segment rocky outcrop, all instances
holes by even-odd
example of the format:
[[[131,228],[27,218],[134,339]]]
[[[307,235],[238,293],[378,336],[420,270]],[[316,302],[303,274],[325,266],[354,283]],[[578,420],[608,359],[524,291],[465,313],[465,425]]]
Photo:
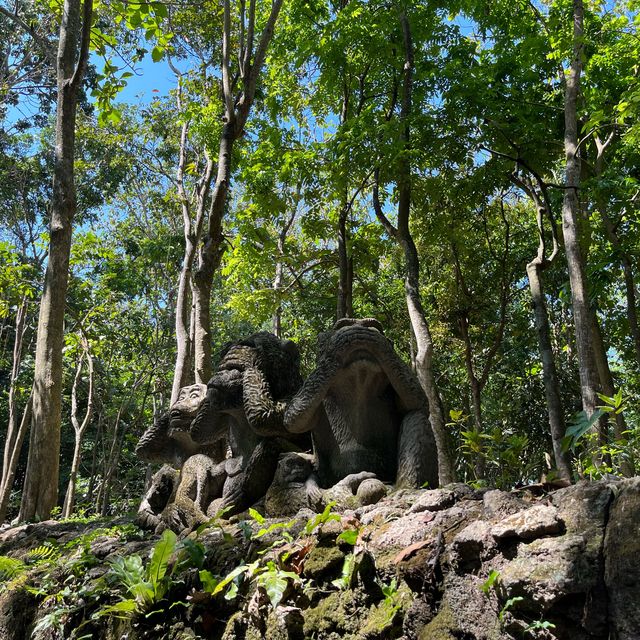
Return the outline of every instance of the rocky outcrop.
[[[136,535],[134,525],[47,523],[0,531],[0,554],[23,562],[22,573],[6,579],[0,590],[0,637],[10,640],[36,638],[68,638],[86,635],[96,638],[222,638],[226,640],[279,639],[358,640],[396,638],[407,640],[509,640],[536,638],[547,640],[637,640],[640,636],[640,478],[618,481],[582,483],[540,497],[529,492],[477,491],[459,483],[436,490],[403,490],[392,492],[376,504],[334,514],[316,514],[306,508],[286,522],[241,513],[230,522],[218,522],[181,542]],[[124,566],[140,566],[144,579],[151,564],[158,569],[158,549],[172,542],[171,555],[162,573],[165,586],[146,602],[131,605],[124,616],[106,608],[132,597],[117,577]],[[56,559],[30,564],[29,559],[45,542],[56,547]],[[82,558],[90,558],[89,568],[74,572]]]

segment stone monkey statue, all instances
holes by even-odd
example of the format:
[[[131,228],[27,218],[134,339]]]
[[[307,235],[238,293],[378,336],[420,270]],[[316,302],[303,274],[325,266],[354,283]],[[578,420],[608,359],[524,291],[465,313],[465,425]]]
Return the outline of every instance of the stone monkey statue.
[[[146,430],[136,447],[136,453],[139,458],[149,463],[165,463],[163,467],[155,474],[138,510],[138,521],[144,526],[150,528],[163,528],[161,516],[164,511],[175,499],[180,474],[175,468],[181,468],[193,456],[199,455],[217,464],[224,460],[226,452],[226,443],[224,437],[215,442],[203,446],[193,441],[190,435],[191,425],[206,394],[206,385],[194,384],[181,389],[176,402]]]
[[[318,339],[318,366],[287,405],[284,421],[286,430],[291,433],[311,432],[315,457],[315,475],[319,489],[327,490],[342,482],[357,494],[359,482],[372,479],[372,473],[380,481],[393,483],[397,487],[419,487],[426,483],[432,488],[438,485],[437,450],[429,421],[426,397],[416,377],[395,352],[391,343],[383,334],[381,325],[374,319],[342,319]]]
[[[189,438],[200,447],[214,446],[222,438],[226,438],[232,455],[223,462],[216,463],[201,454],[188,458],[184,464],[174,500],[165,511],[163,519],[173,530],[187,530],[205,521],[221,509],[226,509],[227,514],[239,513],[263,498],[274,477],[280,452],[310,448],[309,438],[287,434],[282,424],[287,398],[292,396],[302,384],[299,368],[299,352],[294,342],[281,340],[266,332],[259,332],[239,341],[226,345],[215,373],[208,384],[206,394],[190,427]]]

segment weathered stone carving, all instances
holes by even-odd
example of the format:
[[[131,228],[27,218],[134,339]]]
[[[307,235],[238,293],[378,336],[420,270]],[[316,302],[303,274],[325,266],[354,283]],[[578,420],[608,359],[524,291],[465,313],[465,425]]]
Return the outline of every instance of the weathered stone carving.
[[[226,452],[226,442],[224,437],[205,445],[194,442],[190,435],[191,425],[206,394],[206,385],[194,384],[181,389],[178,398],[171,408],[149,427],[142,436],[136,448],[136,453],[143,461],[166,463],[154,476],[138,510],[138,521],[144,526],[150,528],[164,528],[162,514],[175,501],[180,477],[180,473],[175,469],[181,467],[194,456],[199,459],[204,458],[214,464],[223,462]]]
[[[378,480],[393,483],[398,487],[420,487],[426,482],[431,488],[438,485],[437,451],[429,422],[426,398],[415,376],[395,352],[391,343],[383,334],[381,325],[375,320],[344,319],[337,322],[332,330],[320,336],[318,365],[286,408],[284,425],[290,433],[312,432],[315,457],[315,476],[320,489],[329,489],[340,483],[354,495],[358,493],[360,482],[371,479],[373,473]],[[375,484],[366,488],[366,492],[380,492]]]
[[[216,446],[220,440],[228,441],[231,457],[223,461],[200,454],[192,455],[184,462],[174,499],[167,505],[161,516],[161,525],[180,531],[191,529],[224,508],[228,515],[243,511],[264,496],[273,479],[280,452],[296,450],[309,444],[308,438],[287,435],[282,423],[286,404],[284,400],[294,394],[302,382],[299,371],[299,353],[295,343],[281,340],[266,332],[261,332],[227,346],[215,374],[209,382],[196,414],[183,438],[203,450]]]

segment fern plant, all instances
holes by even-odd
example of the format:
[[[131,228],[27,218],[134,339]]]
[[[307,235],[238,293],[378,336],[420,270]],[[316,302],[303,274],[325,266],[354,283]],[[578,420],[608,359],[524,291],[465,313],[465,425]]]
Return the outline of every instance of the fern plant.
[[[110,562],[110,568],[104,578],[124,590],[120,602],[99,610],[94,617],[101,617],[107,615],[114,615],[118,617],[128,617],[128,614],[146,612],[163,599],[168,591],[176,582],[175,576],[186,567],[201,567],[204,557],[204,549],[201,544],[187,538],[179,544],[176,534],[170,530],[165,530],[158,542],[154,547],[149,561],[146,566],[138,554],[120,557]],[[172,557],[175,561],[170,565]]]
[[[56,545],[46,541],[44,544],[30,550],[25,556],[25,560],[27,564],[36,564],[47,561],[52,561],[58,559],[60,555],[60,553]]]

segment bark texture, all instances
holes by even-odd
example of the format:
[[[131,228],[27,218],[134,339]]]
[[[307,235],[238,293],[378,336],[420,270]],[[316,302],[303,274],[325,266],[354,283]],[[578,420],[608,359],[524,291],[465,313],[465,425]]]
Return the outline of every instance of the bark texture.
[[[578,129],[577,106],[582,68],[584,7],[582,0],[573,0],[573,54],[568,74],[565,80],[565,132],[564,137],[565,159],[565,189],[562,210],[562,225],[570,282],[583,409],[589,418],[595,411],[598,404],[597,393],[600,386],[592,348],[591,311],[589,301],[584,259],[579,242],[578,215],[580,208],[579,192],[580,186],[580,159],[578,153]]]
[[[86,68],[90,35],[92,11],[92,0],[85,0],[82,13],[80,0],[65,0],[61,21],[57,65],[58,96],[57,100],[53,192],[48,259],[38,325],[33,394],[33,418],[28,460],[19,518],[25,520],[48,518],[58,499],[62,380],[62,355],[64,328],[64,314],[68,280],[72,225],[76,210],[76,194],[74,180],[74,156],[76,112],[79,88]]]

